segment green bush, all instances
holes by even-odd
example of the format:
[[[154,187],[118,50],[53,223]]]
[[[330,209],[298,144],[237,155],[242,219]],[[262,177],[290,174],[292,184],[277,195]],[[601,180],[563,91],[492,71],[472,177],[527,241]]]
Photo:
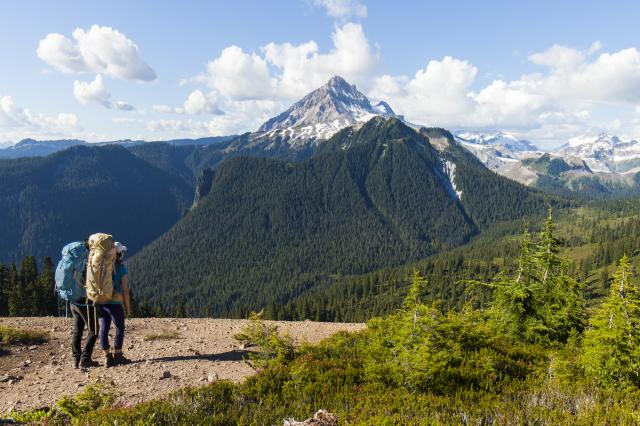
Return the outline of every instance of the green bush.
[[[247,347],[255,346],[257,350],[249,352],[247,361],[253,368],[262,369],[273,363],[277,363],[289,361],[295,356],[295,352],[292,340],[289,336],[278,334],[278,326],[265,322],[262,318],[262,311],[258,313],[252,312],[250,315],[249,322],[240,333],[233,335],[235,339]]]
[[[16,329],[0,325],[0,342],[7,345],[14,344],[22,344],[26,345],[35,344],[41,344],[47,342],[49,338],[49,334],[46,332],[22,329]]]

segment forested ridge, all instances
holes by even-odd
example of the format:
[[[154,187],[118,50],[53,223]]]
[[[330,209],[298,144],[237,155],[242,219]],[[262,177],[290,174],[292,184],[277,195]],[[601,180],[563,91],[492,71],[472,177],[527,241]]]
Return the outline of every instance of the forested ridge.
[[[78,146],[44,157],[0,160],[0,206],[0,261],[16,261],[29,254],[40,258],[47,256],[57,259],[61,249],[67,243],[85,238],[92,233],[102,231],[114,234],[116,238],[124,240],[133,253],[165,231],[182,216],[191,203],[193,195],[191,187],[181,179],[169,175],[135,156],[126,149],[118,146],[93,147]]]
[[[322,280],[315,288],[284,305],[270,304],[265,308],[265,317],[277,319],[299,320],[307,318],[325,321],[363,321],[374,316],[385,315],[398,308],[409,287],[409,276],[412,269],[417,268],[431,284],[425,291],[426,300],[440,300],[446,308],[460,308],[465,302],[473,301],[475,307],[486,307],[490,300],[490,293],[477,289],[471,291],[459,283],[463,280],[470,279],[489,281],[501,268],[512,271],[515,267],[519,248],[516,236],[520,234],[524,223],[529,223],[531,232],[537,232],[540,215],[535,215],[524,221],[513,221],[493,226],[464,246],[395,268],[384,268],[367,274],[346,276],[335,275]],[[556,210],[559,244],[563,254],[571,260],[570,271],[584,286],[585,297],[589,305],[596,304],[608,291],[616,261],[627,254],[633,267],[640,267],[640,198],[613,201],[590,203],[583,207]]]
[[[373,119],[358,130],[345,129],[323,144],[316,155],[299,163],[257,158],[237,158],[225,161],[213,171],[206,197],[180,222],[130,261],[131,273],[140,276],[138,297],[142,305],[151,312],[158,303],[166,309],[184,301],[188,315],[244,316],[249,310],[272,304],[286,304],[334,274],[359,274],[390,266],[401,265],[462,244],[479,231],[497,222],[543,212],[547,203],[562,205],[563,201],[537,192],[491,173],[461,147],[440,155],[426,137],[396,120]],[[448,177],[443,174],[442,155],[456,164],[455,182],[462,191],[462,202],[454,194]]]

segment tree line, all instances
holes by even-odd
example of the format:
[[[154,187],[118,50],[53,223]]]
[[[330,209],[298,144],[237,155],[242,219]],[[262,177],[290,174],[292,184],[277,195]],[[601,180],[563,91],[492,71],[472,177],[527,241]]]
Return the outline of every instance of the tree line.
[[[27,256],[17,266],[14,262],[7,265],[0,264],[0,316],[36,316],[59,315],[58,299],[54,293],[55,277],[55,268],[50,257],[44,257],[41,271],[38,271],[38,266],[36,260],[33,256]]]

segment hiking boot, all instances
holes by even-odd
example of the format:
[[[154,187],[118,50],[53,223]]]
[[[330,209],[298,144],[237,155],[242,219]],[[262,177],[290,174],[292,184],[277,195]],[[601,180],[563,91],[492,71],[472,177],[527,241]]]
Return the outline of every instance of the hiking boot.
[[[96,361],[94,361],[89,358],[85,358],[80,360],[79,365],[82,368],[87,368],[98,367],[100,364]]]
[[[109,354],[106,354],[105,363],[105,367],[108,368],[114,366],[114,358],[112,354],[111,353],[107,353]]]
[[[132,361],[124,356],[122,352],[117,352],[119,353],[115,353],[113,358],[114,360],[114,365],[123,365],[130,364]]]

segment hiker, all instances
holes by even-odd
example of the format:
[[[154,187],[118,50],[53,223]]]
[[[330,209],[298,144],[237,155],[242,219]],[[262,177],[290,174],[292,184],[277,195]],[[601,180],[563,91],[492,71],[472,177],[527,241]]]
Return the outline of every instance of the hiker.
[[[130,304],[128,284],[128,270],[124,262],[124,258],[127,248],[119,242],[115,242],[116,257],[115,266],[113,272],[113,291],[111,300],[99,304],[100,310],[100,344],[105,354],[106,361],[104,366],[109,367],[116,365],[125,364],[132,362],[124,356],[122,351],[125,329],[125,313],[128,318],[130,315]],[[114,341],[113,354],[110,350],[109,337],[109,333],[112,321],[114,323],[116,332]]]
[[[100,365],[91,359],[98,333],[98,322],[95,308],[92,302],[88,300],[84,284],[87,270],[88,240],[69,243],[62,248],[62,257],[57,266],[55,274],[55,289],[60,299],[69,304],[73,320],[73,329],[71,345],[75,369],[80,367],[87,368]],[[84,350],[82,346],[82,337],[86,325],[88,332]]]

